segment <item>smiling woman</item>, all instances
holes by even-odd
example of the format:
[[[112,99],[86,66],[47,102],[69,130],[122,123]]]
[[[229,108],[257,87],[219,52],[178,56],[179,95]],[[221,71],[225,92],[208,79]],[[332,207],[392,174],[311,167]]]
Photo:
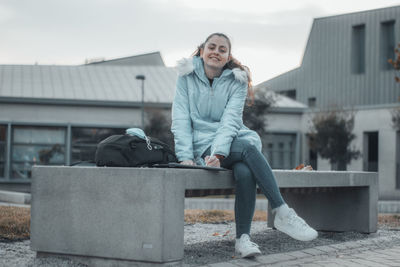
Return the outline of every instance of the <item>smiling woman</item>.
[[[247,96],[251,90],[251,81],[249,69],[233,58],[231,51],[231,42],[225,34],[219,33],[213,33],[198,48],[191,59],[182,60],[178,68],[179,74],[172,109],[172,125],[171,130],[174,135],[176,155],[181,164],[190,165],[198,164],[232,169],[236,185],[235,205],[236,239],[235,251],[242,257],[249,257],[261,254],[258,245],[250,241],[250,228],[255,209],[256,187],[257,184],[269,201],[271,207],[276,214],[274,224],[277,229],[298,240],[307,241],[317,238],[318,233],[311,228],[290,208],[284,202],[269,164],[261,152],[261,140],[257,133],[246,127],[243,123],[243,110]]]

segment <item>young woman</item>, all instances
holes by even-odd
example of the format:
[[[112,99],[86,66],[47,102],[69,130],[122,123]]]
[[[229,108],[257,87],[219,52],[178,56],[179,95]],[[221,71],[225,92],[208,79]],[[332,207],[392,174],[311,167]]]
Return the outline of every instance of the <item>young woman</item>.
[[[294,211],[286,205],[281,195],[270,166],[261,152],[261,141],[257,133],[247,128],[242,121],[243,110],[247,94],[252,97],[250,71],[231,56],[231,41],[224,33],[212,33],[198,48],[190,59],[184,59],[177,63],[179,75],[172,110],[172,125],[171,130],[174,134],[176,155],[181,164],[219,166],[232,169],[236,185],[235,211],[236,231],[236,238],[235,251],[242,257],[248,257],[261,254],[257,244],[250,241],[250,228],[255,206],[256,191],[257,184],[269,201],[275,215],[274,225],[279,230],[298,240],[307,241],[315,239],[318,235],[316,231],[307,225]]]

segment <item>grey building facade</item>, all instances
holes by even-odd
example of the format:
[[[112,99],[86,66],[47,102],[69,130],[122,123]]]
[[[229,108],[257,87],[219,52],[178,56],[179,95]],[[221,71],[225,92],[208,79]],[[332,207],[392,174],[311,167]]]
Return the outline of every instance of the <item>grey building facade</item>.
[[[30,191],[31,166],[36,164],[49,165],[67,165],[79,161],[93,160],[93,156],[98,142],[112,134],[124,133],[128,127],[141,127],[141,112],[143,104],[147,115],[151,109],[165,114],[169,118],[177,74],[173,68],[159,66],[95,65],[71,66],[11,65],[0,65],[0,189],[8,189],[20,191]],[[137,75],[144,75],[144,103],[141,95],[142,80],[135,79]]]
[[[392,127],[391,111],[400,107],[400,84],[395,82],[395,77],[398,72],[388,63],[388,59],[395,59],[394,49],[400,41],[400,6],[392,7],[314,19],[304,54],[299,67],[262,83],[256,86],[262,90],[270,90],[287,96],[308,106],[302,116],[301,161],[312,164],[314,168],[321,170],[328,170],[333,168],[326,159],[322,159],[319,155],[313,155],[308,146],[308,139],[307,134],[311,128],[310,121],[317,111],[334,109],[351,111],[355,113],[354,131],[356,138],[353,145],[361,151],[361,158],[354,160],[347,166],[347,170],[379,171],[380,199],[400,199],[400,132]]]
[[[323,108],[330,107],[343,107],[386,104],[399,102],[400,90],[394,79],[395,72],[387,60],[394,57],[394,48],[400,40],[400,6],[314,19],[312,27],[300,67],[283,74],[260,84],[256,87],[263,88],[287,95],[311,107]]]

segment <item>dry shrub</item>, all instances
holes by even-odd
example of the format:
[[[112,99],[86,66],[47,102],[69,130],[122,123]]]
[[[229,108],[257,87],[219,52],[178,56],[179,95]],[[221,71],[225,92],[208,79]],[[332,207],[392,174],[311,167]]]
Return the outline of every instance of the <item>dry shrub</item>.
[[[379,214],[378,219],[378,224],[381,226],[385,226],[393,228],[400,228],[400,214]]]
[[[185,222],[190,223],[213,223],[234,222],[234,210],[185,210]],[[256,210],[252,221],[266,221],[267,217],[266,211]]]
[[[18,240],[29,239],[30,235],[30,208],[16,207],[0,206],[0,239],[9,240]]]

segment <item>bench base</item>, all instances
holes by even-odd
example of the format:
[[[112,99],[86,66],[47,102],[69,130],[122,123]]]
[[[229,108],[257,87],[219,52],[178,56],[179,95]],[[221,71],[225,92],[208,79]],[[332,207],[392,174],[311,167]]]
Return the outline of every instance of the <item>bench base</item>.
[[[160,264],[182,260],[184,252],[184,203],[185,183],[184,176],[168,175],[165,170],[139,168],[135,169],[125,168],[63,168],[34,168],[34,175],[32,185],[31,230],[31,249],[41,253],[62,254],[92,257],[91,259],[101,258],[154,263]]]
[[[281,193],[288,206],[294,209],[298,215],[304,219],[313,228],[320,231],[332,231],[337,232],[354,231],[364,233],[373,233],[377,231],[376,210],[376,205],[370,205],[370,187],[338,187],[334,188],[289,188],[283,189]],[[274,216],[269,205],[268,212],[268,227],[274,227]]]
[[[71,260],[77,262],[84,264],[88,266],[103,267],[142,267],[140,266],[147,267],[169,267],[173,266],[175,267],[182,266],[182,261],[177,261],[161,263],[151,262],[136,261],[128,260],[114,259],[86,256],[82,256],[63,254],[51,253],[41,252],[37,252],[36,255],[37,258],[58,258]]]

